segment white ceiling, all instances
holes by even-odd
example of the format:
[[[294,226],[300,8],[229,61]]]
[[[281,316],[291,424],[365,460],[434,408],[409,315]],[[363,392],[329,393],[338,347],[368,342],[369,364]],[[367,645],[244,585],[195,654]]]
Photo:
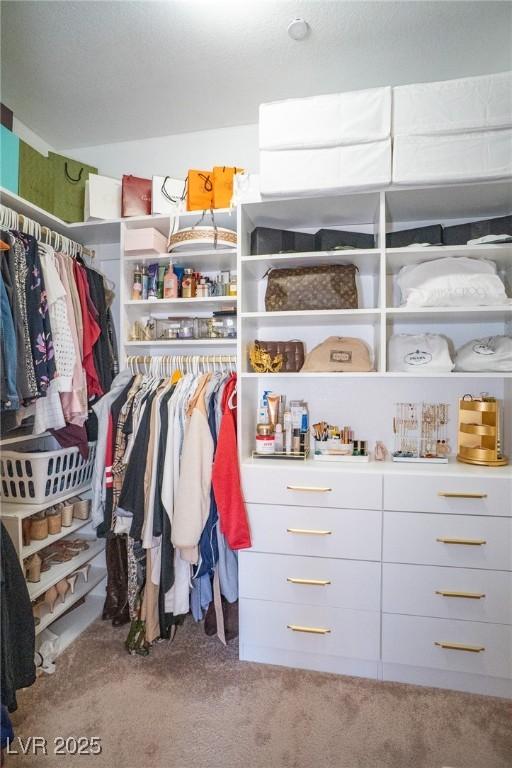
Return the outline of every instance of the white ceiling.
[[[512,2],[374,2],[255,0],[190,0],[97,2],[43,1],[33,2],[2,2],[2,99],[24,123],[56,148],[76,147],[257,122],[259,102],[282,98],[377,86],[443,79],[512,69]],[[286,26],[295,15],[302,15],[312,28],[308,39],[300,44],[287,37]]]

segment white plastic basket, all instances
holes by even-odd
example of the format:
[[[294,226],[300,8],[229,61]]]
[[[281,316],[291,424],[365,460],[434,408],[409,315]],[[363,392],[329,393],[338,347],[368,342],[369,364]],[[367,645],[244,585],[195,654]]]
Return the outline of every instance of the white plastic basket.
[[[89,443],[89,456],[85,461],[80,454],[77,447],[61,448],[53,437],[44,437],[40,442],[38,451],[33,450],[34,442],[18,444],[16,451],[3,450],[0,457],[0,486],[2,499],[11,503],[40,504],[57,500],[64,495],[82,490],[91,482],[97,443]]]

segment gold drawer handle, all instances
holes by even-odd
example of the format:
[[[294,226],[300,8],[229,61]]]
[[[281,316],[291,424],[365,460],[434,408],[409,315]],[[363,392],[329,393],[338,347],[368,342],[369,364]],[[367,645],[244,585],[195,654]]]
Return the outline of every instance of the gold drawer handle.
[[[328,628],[314,627],[309,627],[297,625],[289,624],[288,623],[287,628],[295,632],[307,633],[324,635],[328,634],[332,631]]]
[[[441,648],[446,649],[476,653],[479,653],[485,651],[485,646],[480,646],[470,645],[459,643],[453,642],[435,641],[434,645]]]
[[[461,538],[443,537],[439,537],[435,540],[440,543],[459,545],[480,546],[484,545],[487,543],[485,539],[467,539]]]
[[[287,528],[287,532],[292,534],[315,535],[332,535],[332,531],[328,530],[303,529],[300,528]]]
[[[469,492],[457,492],[439,491],[438,496],[446,498],[455,498],[478,499],[482,499],[487,498],[487,494],[477,492],[473,493]]]
[[[481,599],[486,597],[485,593],[477,592],[465,592],[461,591],[441,590],[436,590],[435,594],[445,597],[459,598],[476,599]]]
[[[313,579],[301,578],[287,577],[287,582],[294,584],[307,585],[322,586],[331,585],[331,580]]]
[[[324,493],[333,491],[331,487],[324,487],[306,486],[302,486],[288,485],[286,489],[291,491],[310,492],[319,492]]]

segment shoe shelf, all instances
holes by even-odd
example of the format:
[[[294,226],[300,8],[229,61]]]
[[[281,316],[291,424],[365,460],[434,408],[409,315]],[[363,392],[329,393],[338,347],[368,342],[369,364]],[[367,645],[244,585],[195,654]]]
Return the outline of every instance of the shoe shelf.
[[[85,485],[74,489],[60,496],[51,498],[47,501],[41,504],[16,504],[6,501],[2,501],[1,506],[1,516],[16,518],[22,520],[57,504],[75,496],[80,496],[84,498],[88,498],[87,493],[91,487],[90,482]]]
[[[84,520],[73,518],[72,526],[62,527],[61,532],[53,535],[48,535],[44,540],[34,540],[27,546],[23,546],[20,553],[20,559],[25,559],[33,554],[74,533],[90,523],[90,518]]]
[[[52,565],[49,570],[41,573],[40,581],[35,583],[27,582],[27,585],[30,598],[33,601],[51,587],[86,563],[93,559],[104,550],[104,541],[93,538],[83,537],[89,544],[89,549],[81,552],[70,560],[59,564]]]
[[[69,613],[55,620],[51,625],[51,631],[59,636],[59,655],[63,651],[84,632],[91,623],[101,616],[105,599],[103,595],[88,593],[84,604],[79,606]]]
[[[38,434],[30,434],[24,433],[23,429],[19,430],[21,431],[16,430],[17,434],[12,434],[10,437],[6,436],[0,440],[0,448],[8,447],[17,443],[23,442],[27,442],[39,439],[50,436],[50,433],[45,431],[45,432]]]
[[[59,601],[55,604],[53,613],[51,613],[48,606],[46,606],[46,612],[41,618],[40,622],[35,628],[35,632],[36,636],[58,619],[71,607],[95,588],[106,576],[107,572],[105,568],[96,567],[89,570],[88,582],[84,582],[82,576],[79,576],[77,580],[74,593],[68,592],[63,603]]]

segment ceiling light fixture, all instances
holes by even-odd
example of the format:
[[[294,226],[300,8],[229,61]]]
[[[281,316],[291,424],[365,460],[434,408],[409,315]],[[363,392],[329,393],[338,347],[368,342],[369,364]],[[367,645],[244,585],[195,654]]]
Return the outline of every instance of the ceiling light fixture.
[[[310,28],[307,22],[301,17],[296,18],[292,19],[287,28],[288,33],[291,38],[296,41],[302,41],[308,36]]]

